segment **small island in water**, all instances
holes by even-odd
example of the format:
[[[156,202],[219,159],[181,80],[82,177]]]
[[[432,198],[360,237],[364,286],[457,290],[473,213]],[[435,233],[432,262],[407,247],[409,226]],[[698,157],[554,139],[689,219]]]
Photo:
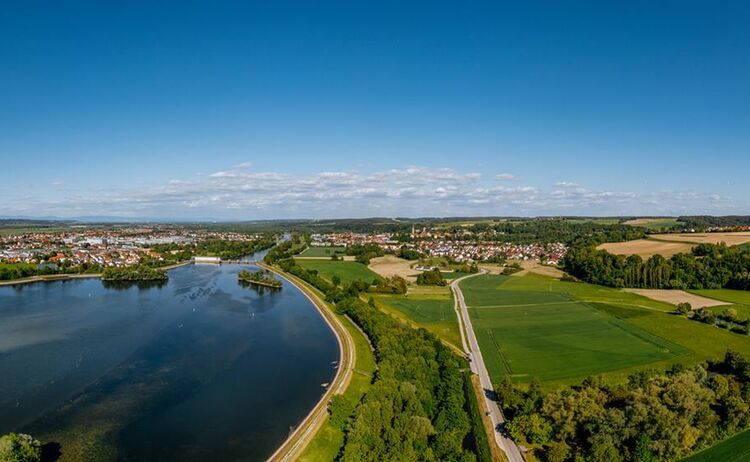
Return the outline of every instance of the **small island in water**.
[[[275,278],[272,273],[261,269],[256,271],[251,272],[251,271],[244,269],[239,272],[238,276],[239,282],[249,283],[274,288],[281,288],[283,283]]]
[[[165,271],[152,268],[145,266],[133,266],[129,267],[113,267],[104,269],[101,278],[105,281],[166,281],[168,277]]]

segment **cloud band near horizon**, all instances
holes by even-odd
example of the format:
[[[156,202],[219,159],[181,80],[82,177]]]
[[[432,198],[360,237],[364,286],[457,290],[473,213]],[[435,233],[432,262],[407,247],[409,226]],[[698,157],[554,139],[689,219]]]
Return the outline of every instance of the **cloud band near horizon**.
[[[140,189],[111,188],[107,189],[77,190],[62,183],[56,185],[55,197],[35,196],[2,200],[0,215],[29,217],[52,216],[63,218],[98,216],[192,220],[243,220],[289,218],[356,218],[376,216],[405,217],[428,216],[538,216],[561,215],[624,216],[653,215],[722,214],[748,213],[747,203],[711,193],[690,190],[650,192],[595,190],[563,179],[552,185],[526,185],[512,173],[500,173],[484,176],[479,173],[466,173],[447,168],[411,167],[367,173],[351,171],[322,172],[302,175],[274,172],[256,172],[251,170],[248,162],[192,180],[178,179]]]

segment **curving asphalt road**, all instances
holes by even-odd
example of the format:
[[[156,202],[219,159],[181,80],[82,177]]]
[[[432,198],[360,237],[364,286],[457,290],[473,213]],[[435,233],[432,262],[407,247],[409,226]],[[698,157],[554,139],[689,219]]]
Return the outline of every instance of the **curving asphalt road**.
[[[504,452],[510,462],[524,462],[524,458],[515,442],[502,431],[506,421],[498,404],[494,397],[494,389],[488,373],[472,326],[468,310],[459,283],[463,280],[475,276],[476,274],[456,279],[450,285],[454,295],[454,306],[458,319],[462,342],[464,350],[470,358],[470,369],[479,376],[486,404],[490,414],[489,416],[493,424],[496,443]]]

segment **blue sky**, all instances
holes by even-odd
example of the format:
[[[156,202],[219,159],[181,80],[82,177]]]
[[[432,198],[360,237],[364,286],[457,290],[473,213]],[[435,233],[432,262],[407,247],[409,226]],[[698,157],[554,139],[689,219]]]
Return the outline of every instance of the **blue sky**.
[[[4,2],[0,23],[0,160],[4,174],[0,186],[0,216],[108,216],[189,219],[234,219],[385,216],[750,214],[750,28],[750,4],[741,1],[441,2],[34,2]]]

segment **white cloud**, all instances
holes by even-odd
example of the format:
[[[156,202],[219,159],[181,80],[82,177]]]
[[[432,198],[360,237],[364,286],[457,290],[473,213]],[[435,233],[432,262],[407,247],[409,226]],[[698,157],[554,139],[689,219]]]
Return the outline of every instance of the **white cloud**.
[[[508,173],[500,173],[495,176],[495,179],[501,181],[516,181],[520,178],[512,174]]]
[[[248,161],[237,164],[232,168],[241,169],[246,169],[252,167],[252,162]]]
[[[747,199],[737,202],[717,194],[688,191],[638,192],[607,190],[592,190],[570,182],[559,182],[553,190],[531,186],[507,186],[485,181],[479,173],[460,172],[453,169],[410,166],[405,168],[371,172],[329,171],[301,175],[275,172],[257,172],[235,167],[215,172],[207,176],[190,179],[174,179],[149,188],[131,189],[115,188],[84,191],[64,189],[49,197],[30,197],[0,202],[0,215],[51,215],[65,217],[88,215],[165,218],[214,219],[304,218],[385,216],[573,215],[667,215],[693,213],[740,213],[748,209]]]

